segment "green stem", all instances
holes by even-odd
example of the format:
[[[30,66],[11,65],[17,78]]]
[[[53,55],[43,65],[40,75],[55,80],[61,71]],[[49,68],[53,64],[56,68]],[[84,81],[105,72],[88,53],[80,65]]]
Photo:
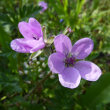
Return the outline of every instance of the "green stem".
[[[46,27],[44,25],[42,29],[43,32],[44,42],[47,42],[47,38],[46,31]]]

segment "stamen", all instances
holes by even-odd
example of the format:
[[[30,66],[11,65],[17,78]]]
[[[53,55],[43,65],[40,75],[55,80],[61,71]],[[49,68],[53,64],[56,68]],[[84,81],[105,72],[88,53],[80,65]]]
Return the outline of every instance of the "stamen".
[[[35,39],[36,41],[36,37],[32,37]]]
[[[34,40],[38,40],[40,39],[36,36],[38,35],[32,34]]]
[[[66,59],[64,61],[66,67],[69,67],[74,66],[75,62],[76,62],[75,57],[71,56],[73,55],[68,54],[68,56],[66,56]]]

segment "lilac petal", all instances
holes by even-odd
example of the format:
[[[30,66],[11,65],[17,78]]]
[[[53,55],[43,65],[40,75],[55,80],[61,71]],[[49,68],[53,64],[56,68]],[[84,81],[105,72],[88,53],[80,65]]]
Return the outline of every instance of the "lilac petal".
[[[34,34],[35,35],[37,36],[35,37],[43,37],[42,27],[41,26],[39,22],[34,18],[30,18],[29,21],[29,25],[31,29]]]
[[[23,37],[24,35],[24,38],[28,39],[32,39],[33,37],[33,33],[28,23],[27,23],[23,21],[21,22],[19,22],[18,26],[19,30],[22,35]]]
[[[89,38],[84,38],[79,40],[73,45],[72,49],[72,53],[75,57],[76,56],[77,59],[83,59],[87,57],[91,52],[93,49],[93,45],[94,47],[93,41]]]
[[[43,38],[38,39],[40,40],[36,40],[36,44],[35,47],[34,47],[30,50],[30,54],[31,53],[35,52],[45,47],[45,42],[44,44]]]
[[[79,71],[79,72],[82,78],[83,78],[90,81],[94,81],[98,80],[102,73],[99,67],[95,64],[91,62],[87,61],[79,61],[77,62],[76,63],[74,67]]]
[[[22,53],[30,53],[30,51],[36,44],[36,40],[33,40],[21,38],[20,39],[16,39],[11,42],[11,48],[15,51]]]
[[[73,89],[74,88],[78,87],[78,86],[80,83],[81,77],[78,70],[72,67],[67,67],[69,68],[65,68],[63,72],[61,73],[63,74],[59,74],[59,80],[62,86]]]
[[[59,73],[63,71],[65,67],[64,60],[65,56],[63,54],[56,52],[58,53],[54,53],[49,56],[48,61],[48,66],[49,66],[51,71],[54,73]]]
[[[60,52],[66,54],[70,52],[72,48],[71,40],[65,35],[61,34],[59,34],[59,35],[55,37],[54,42],[55,47],[57,52]]]

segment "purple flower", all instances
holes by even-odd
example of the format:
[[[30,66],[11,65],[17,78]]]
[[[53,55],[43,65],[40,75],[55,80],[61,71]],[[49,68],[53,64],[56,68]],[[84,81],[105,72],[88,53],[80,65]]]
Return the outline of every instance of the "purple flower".
[[[62,23],[64,20],[65,19],[60,19],[60,23]]]
[[[74,88],[75,88],[79,85],[81,78],[81,77],[86,80],[90,81],[94,81],[98,80],[101,75],[101,71],[99,67],[95,64],[89,61],[85,61],[82,59],[84,59],[90,54],[93,49],[93,41],[89,38],[83,38],[79,40],[72,46],[70,39],[65,35],[61,34],[57,36],[56,35],[54,42],[55,47],[56,51],[57,52],[50,55],[48,60],[48,64],[50,68],[53,73],[58,73],[59,80],[62,86],[73,89]]]
[[[45,47],[45,44],[43,40],[43,34],[41,26],[39,22],[34,18],[30,18],[28,23],[23,21],[18,24],[18,27],[20,32],[24,37],[25,38],[20,38],[16,39],[11,42],[11,48],[15,51],[22,53],[32,53],[37,51]]]
[[[43,8],[42,9],[40,12],[41,13],[45,11],[48,7],[47,3],[43,1],[39,2],[38,5]]]

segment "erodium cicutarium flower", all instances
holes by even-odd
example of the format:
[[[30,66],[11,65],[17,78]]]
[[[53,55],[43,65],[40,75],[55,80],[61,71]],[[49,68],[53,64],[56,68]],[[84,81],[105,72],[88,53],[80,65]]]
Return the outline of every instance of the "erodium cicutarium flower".
[[[41,7],[42,7],[42,11],[41,9],[40,13],[43,13],[48,7],[47,3],[43,1],[42,1],[37,4]]]
[[[45,44],[43,38],[43,34],[41,26],[39,22],[34,18],[30,18],[28,23],[23,21],[18,24],[18,27],[20,32],[24,37],[25,38],[20,38],[16,39],[11,42],[11,48],[15,51],[22,53],[32,53],[37,51],[45,47]]]
[[[50,55],[48,60],[48,64],[50,68],[53,73],[58,73],[59,80],[62,86],[73,89],[74,88],[75,88],[79,85],[81,78],[82,78],[89,81],[94,81],[98,80],[102,73],[101,72],[100,68],[95,64],[89,61],[85,61],[84,59],[90,54],[93,49],[93,41],[89,38],[83,38],[79,40],[72,46],[70,39],[65,35],[61,34],[57,36],[56,36],[54,40],[55,50],[56,48],[56,53],[54,53]]]

